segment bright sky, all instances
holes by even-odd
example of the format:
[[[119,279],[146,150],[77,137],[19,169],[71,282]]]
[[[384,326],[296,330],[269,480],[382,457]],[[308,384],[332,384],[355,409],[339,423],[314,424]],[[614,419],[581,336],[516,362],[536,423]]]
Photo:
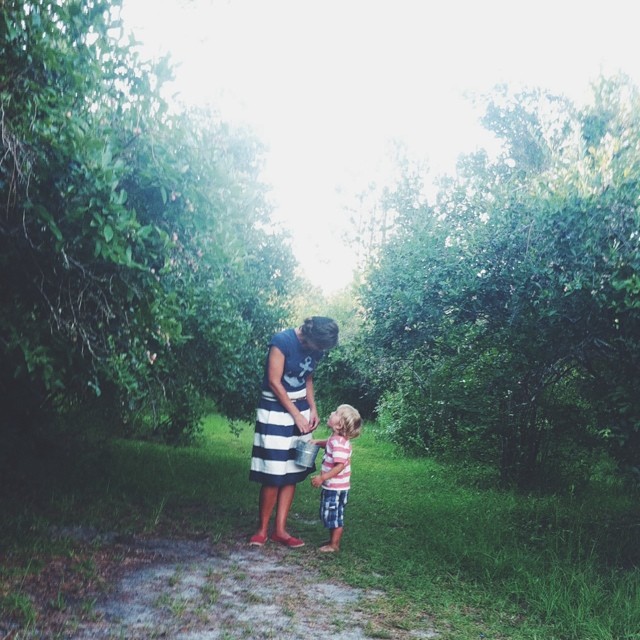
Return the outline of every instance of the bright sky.
[[[227,120],[248,124],[269,147],[264,178],[272,187],[277,219],[294,234],[294,252],[309,279],[329,293],[349,284],[354,268],[353,250],[343,241],[348,225],[344,194],[354,194],[380,175],[390,139],[404,140],[413,156],[425,158],[434,173],[452,172],[457,155],[481,146],[486,141],[464,92],[488,90],[498,83],[537,86],[561,92],[579,101],[587,97],[591,80],[622,70],[640,84],[640,55],[637,30],[639,12],[637,0],[276,0],[124,0],[124,20],[152,56],[169,51],[177,67],[175,88],[183,102],[212,103]]]

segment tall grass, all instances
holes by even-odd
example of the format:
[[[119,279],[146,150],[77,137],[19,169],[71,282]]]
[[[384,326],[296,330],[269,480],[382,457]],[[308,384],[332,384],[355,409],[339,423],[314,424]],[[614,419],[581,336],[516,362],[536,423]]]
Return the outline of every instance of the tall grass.
[[[384,616],[387,626],[410,627],[426,615],[433,616],[441,637],[462,640],[493,638],[556,640],[640,640],[640,581],[638,535],[640,520],[638,497],[615,488],[593,488],[582,496],[525,496],[492,488],[485,469],[439,464],[433,460],[404,458],[391,445],[377,438],[371,425],[354,444],[352,487],[341,553],[328,558],[313,551],[327,537],[317,518],[319,494],[307,482],[299,487],[291,514],[291,530],[306,539],[307,547],[290,555],[293,561],[310,564],[353,585],[387,590],[390,605]],[[214,541],[245,541],[255,525],[258,487],[247,481],[252,432],[248,425],[238,437],[231,434],[224,420],[214,416],[207,420],[198,446],[179,448],[125,441],[113,443],[98,467],[74,471],[73,482],[48,483],[49,502],[14,509],[11,527],[5,522],[0,532],[5,544],[29,545],[30,553],[45,542],[51,524],[86,524],[105,530],[179,536],[206,535]]]
[[[561,638],[580,640],[616,640],[640,638],[640,582],[638,536],[640,521],[637,496],[611,489],[593,490],[582,496],[525,496],[489,488],[473,487],[474,470],[440,465],[431,460],[398,458],[391,446],[374,438],[370,433],[355,444],[353,499],[350,506],[347,540],[352,543],[348,554],[359,559],[372,572],[384,576],[384,583],[406,595],[408,601],[442,606],[456,593],[462,612],[465,594],[481,626],[488,624],[510,638]],[[444,583],[451,592],[444,594],[437,588]]]

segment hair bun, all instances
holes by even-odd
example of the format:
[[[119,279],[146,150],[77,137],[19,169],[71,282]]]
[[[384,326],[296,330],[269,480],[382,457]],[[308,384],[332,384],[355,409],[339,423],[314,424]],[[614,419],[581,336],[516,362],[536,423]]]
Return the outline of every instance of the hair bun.
[[[312,316],[305,319],[301,329],[302,336],[321,350],[327,350],[336,346],[338,342],[339,329],[337,323],[331,318],[323,316]]]

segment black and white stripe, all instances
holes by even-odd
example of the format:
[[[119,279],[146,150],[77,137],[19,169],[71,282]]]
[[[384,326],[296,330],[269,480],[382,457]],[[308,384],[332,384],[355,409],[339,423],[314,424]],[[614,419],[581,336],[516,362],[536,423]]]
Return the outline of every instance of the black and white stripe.
[[[316,468],[306,468],[295,464],[296,443],[300,440],[307,441],[311,439],[311,434],[302,435],[295,424],[293,418],[270,391],[263,391],[258,408],[251,463],[250,479],[265,485],[280,486],[295,484],[304,480]],[[305,389],[287,393],[307,420],[311,416]]]

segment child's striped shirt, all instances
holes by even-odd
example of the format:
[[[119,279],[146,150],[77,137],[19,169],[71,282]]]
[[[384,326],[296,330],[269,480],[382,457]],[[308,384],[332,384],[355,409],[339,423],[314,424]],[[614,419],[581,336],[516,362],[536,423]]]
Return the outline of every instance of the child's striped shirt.
[[[333,434],[327,441],[321,469],[323,474],[330,472],[334,466],[341,463],[345,463],[345,468],[337,475],[323,482],[323,488],[331,490],[348,490],[350,487],[350,481],[351,469],[350,460],[352,452],[352,448],[350,440],[339,435]]]

